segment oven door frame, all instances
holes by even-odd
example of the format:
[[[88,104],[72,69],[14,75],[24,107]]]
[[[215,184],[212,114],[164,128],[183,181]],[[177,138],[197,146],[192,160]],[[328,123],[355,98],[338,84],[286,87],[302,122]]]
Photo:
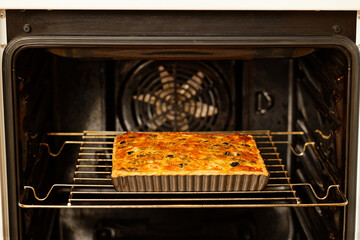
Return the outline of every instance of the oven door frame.
[[[63,45],[70,46],[120,46],[143,45],[173,46],[182,45],[194,46],[213,45],[215,43],[219,45],[260,46],[264,45],[271,46],[304,46],[308,45],[315,46],[336,46],[340,48],[345,48],[352,60],[352,78],[350,90],[351,99],[349,101],[350,107],[349,112],[354,113],[348,122],[349,127],[352,131],[351,136],[347,136],[348,141],[349,165],[348,180],[352,183],[359,183],[357,184],[349,184],[348,194],[347,196],[350,203],[347,207],[347,229],[350,231],[346,233],[346,239],[356,239],[356,235],[359,235],[357,228],[360,216],[356,213],[358,206],[354,203],[359,202],[357,195],[360,191],[360,177],[357,173],[358,165],[356,160],[360,158],[359,151],[360,145],[358,145],[359,127],[359,80],[360,60],[358,48],[349,38],[339,36],[329,37],[291,37],[287,36],[271,37],[173,37],[111,37],[55,36],[46,37],[42,36],[32,36],[30,37],[22,37],[13,39],[7,46],[4,52],[3,75],[4,79],[0,84],[0,94],[1,92],[0,107],[0,130],[4,130],[1,135],[0,147],[1,153],[0,159],[1,169],[1,190],[3,233],[4,238],[16,238],[18,230],[17,228],[18,214],[17,197],[16,184],[17,180],[15,175],[16,169],[15,163],[16,159],[13,153],[16,150],[14,145],[16,137],[13,131],[14,118],[14,114],[11,114],[13,106],[11,101],[6,101],[6,99],[13,99],[12,92],[12,72],[13,60],[16,53],[25,48],[34,47],[46,47]]]
[[[1,192],[0,201],[0,237],[3,239],[9,239],[10,235],[9,230],[8,204],[7,197],[8,193],[7,192],[7,183],[6,160],[6,150],[5,127],[5,120],[3,90],[3,76],[2,72],[3,60],[3,53],[5,48],[7,44],[6,19],[6,13],[4,9],[1,9],[0,12],[0,73],[1,71],[0,78],[0,170],[1,168],[0,175],[0,194]]]

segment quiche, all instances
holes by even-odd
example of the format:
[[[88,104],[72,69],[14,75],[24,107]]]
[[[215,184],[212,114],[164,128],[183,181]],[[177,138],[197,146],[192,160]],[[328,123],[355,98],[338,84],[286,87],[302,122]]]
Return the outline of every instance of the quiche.
[[[236,179],[230,180],[236,176],[250,176],[259,184],[266,184],[269,174],[254,140],[251,135],[229,134],[187,133],[181,132],[162,132],[146,133],[128,132],[115,137],[113,148],[112,172],[111,176],[117,190],[125,189],[139,189],[146,190],[149,185],[151,190],[157,187],[153,185],[158,181],[162,185],[184,185],[184,183],[166,183],[164,176],[175,176],[181,182],[180,176],[185,177],[190,177],[203,176],[210,177],[208,181],[212,181],[212,176],[226,176],[228,184],[236,184]],[[193,184],[191,180],[182,179],[189,184]],[[244,178],[245,184],[252,185],[247,181],[250,179]],[[193,188],[192,186],[182,186],[187,189]],[[255,189],[265,187],[263,186],[255,186]],[[168,179],[168,181],[174,181],[174,177]],[[157,181],[155,177],[163,177]],[[225,186],[228,189],[234,188]],[[160,190],[164,187],[160,186]]]

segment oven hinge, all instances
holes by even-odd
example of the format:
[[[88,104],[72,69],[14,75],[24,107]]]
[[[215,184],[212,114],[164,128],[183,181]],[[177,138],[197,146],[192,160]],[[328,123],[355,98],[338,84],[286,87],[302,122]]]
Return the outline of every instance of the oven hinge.
[[[6,13],[5,9],[0,9],[0,48],[3,50],[7,44],[6,27]]]

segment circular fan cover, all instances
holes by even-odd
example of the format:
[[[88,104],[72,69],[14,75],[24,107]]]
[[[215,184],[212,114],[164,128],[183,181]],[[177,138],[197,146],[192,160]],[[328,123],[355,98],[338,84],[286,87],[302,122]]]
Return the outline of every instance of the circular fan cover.
[[[124,130],[131,131],[198,131],[225,130],[230,120],[230,96],[228,86],[224,78],[215,67],[204,62],[198,61],[146,61],[137,66],[130,72],[121,89],[119,95],[119,102],[118,113],[121,124]]]

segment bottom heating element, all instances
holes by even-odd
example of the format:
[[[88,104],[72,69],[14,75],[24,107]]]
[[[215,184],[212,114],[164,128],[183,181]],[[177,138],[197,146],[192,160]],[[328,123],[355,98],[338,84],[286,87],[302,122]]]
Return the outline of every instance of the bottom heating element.
[[[117,192],[113,185],[111,177],[113,140],[115,136],[123,132],[97,132],[88,131],[81,133],[49,133],[48,136],[69,136],[69,138],[81,138],[81,141],[65,141],[58,153],[53,153],[48,143],[41,143],[42,147],[47,147],[50,156],[57,157],[68,144],[79,145],[79,152],[75,171],[72,183],[62,183],[52,185],[45,197],[38,196],[36,189],[32,186],[24,186],[24,190],[19,202],[19,206],[25,208],[191,208],[246,207],[282,207],[341,206],[347,205],[347,201],[337,184],[328,186],[326,195],[322,197],[318,196],[311,184],[307,183],[292,183],[277,147],[279,145],[287,145],[296,156],[301,157],[308,148],[315,145],[312,141],[304,144],[303,151],[299,153],[286,141],[278,141],[277,138],[283,139],[286,135],[303,135],[303,132],[244,131],[237,133],[253,135],[270,175],[268,183],[264,189],[259,191],[194,192]],[[316,202],[305,202],[297,192],[297,188],[309,188]]]

